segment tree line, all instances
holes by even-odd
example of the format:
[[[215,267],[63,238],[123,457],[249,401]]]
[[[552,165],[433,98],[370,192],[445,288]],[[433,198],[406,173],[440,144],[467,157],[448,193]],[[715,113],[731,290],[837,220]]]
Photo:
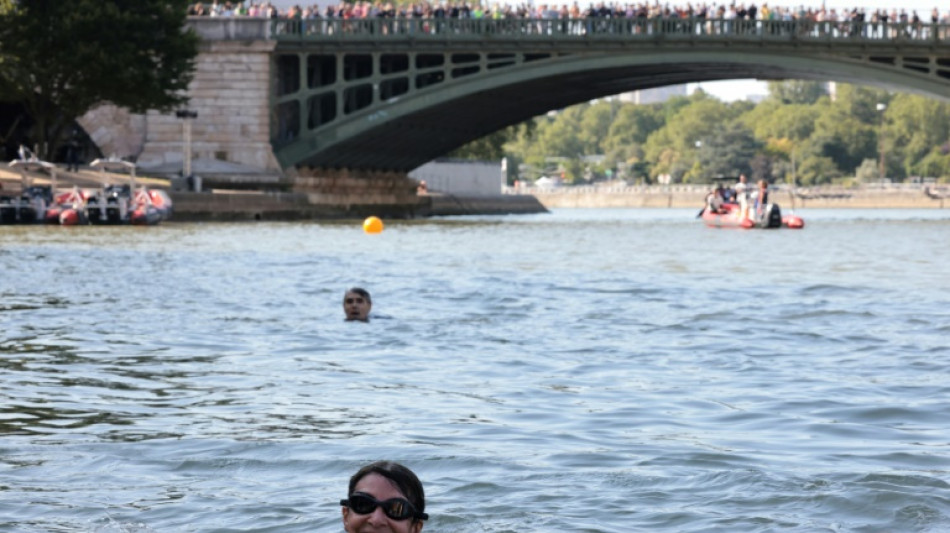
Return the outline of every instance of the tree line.
[[[746,174],[755,180],[763,178],[773,183],[794,183],[799,185],[844,184],[882,180],[902,181],[912,177],[928,177],[950,182],[950,104],[931,98],[855,85],[837,84],[833,95],[827,93],[827,84],[809,81],[769,81],[767,98],[757,103],[746,101],[724,102],[700,90],[687,97],[675,97],[659,104],[637,105],[610,98],[572,106],[506,129],[462,147],[454,153],[454,157],[494,159],[505,157],[530,171],[520,179],[532,179],[555,171],[571,184],[612,177],[638,183],[656,183],[661,176],[669,177],[671,183],[709,183],[714,177]]]

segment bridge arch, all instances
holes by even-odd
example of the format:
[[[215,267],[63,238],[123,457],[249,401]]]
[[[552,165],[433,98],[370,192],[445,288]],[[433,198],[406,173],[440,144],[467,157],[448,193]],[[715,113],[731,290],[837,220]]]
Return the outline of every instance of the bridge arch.
[[[746,78],[831,80],[873,85],[950,99],[950,26],[865,23],[832,24],[803,21],[618,19],[535,20],[531,19],[363,19],[359,20],[317,19],[313,20],[277,20],[269,23],[265,39],[276,43],[271,54],[270,125],[273,153],[283,168],[299,166],[405,172],[477,138],[548,111],[596,98],[633,90],[691,82]]]

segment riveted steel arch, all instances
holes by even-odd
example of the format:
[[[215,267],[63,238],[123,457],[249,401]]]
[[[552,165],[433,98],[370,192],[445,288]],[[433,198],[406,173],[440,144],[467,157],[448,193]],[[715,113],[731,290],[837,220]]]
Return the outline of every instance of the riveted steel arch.
[[[638,89],[691,82],[738,78],[835,80],[900,89],[950,99],[950,43],[942,28],[932,27],[926,38],[893,40],[812,38],[796,27],[755,25],[746,31],[703,35],[679,22],[674,31],[658,26],[643,34],[626,27],[602,33],[575,35],[574,28],[563,24],[547,31],[541,21],[506,21],[507,27],[461,26],[454,33],[448,21],[443,34],[407,34],[368,20],[362,32],[318,33],[316,37],[278,41],[274,106],[274,150],[283,165],[408,171],[471,140],[545,112],[590,99]],[[282,61],[298,71],[294,87],[287,91]],[[497,36],[503,30],[513,32],[514,36]],[[321,65],[322,73],[314,73],[313,65]]]

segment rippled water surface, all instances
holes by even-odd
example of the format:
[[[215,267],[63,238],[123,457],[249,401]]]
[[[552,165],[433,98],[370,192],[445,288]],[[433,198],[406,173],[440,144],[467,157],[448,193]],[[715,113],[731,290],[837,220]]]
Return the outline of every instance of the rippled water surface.
[[[0,227],[0,532],[77,532],[342,531],[338,501],[345,496],[347,479],[362,463],[383,458],[404,462],[422,477],[428,497],[426,531],[459,532],[801,531],[864,532],[949,531],[950,520],[950,211],[803,211],[805,230],[750,231],[705,229],[690,210],[561,210],[544,215],[392,221],[381,235],[365,235],[358,223],[169,224],[152,228]],[[372,291],[375,317],[369,324],[343,322],[341,294],[355,284]]]

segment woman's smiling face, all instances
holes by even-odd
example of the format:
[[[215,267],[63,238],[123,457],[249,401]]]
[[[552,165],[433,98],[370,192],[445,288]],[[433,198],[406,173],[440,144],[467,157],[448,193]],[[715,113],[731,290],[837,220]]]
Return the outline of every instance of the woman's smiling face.
[[[401,520],[389,519],[381,507],[376,507],[370,514],[359,514],[347,507],[342,508],[344,528],[347,533],[418,533],[422,530],[423,522],[412,518]],[[361,493],[366,494],[380,501],[384,501],[393,498],[406,498],[390,480],[376,473],[370,473],[361,479],[354,487],[354,493]]]

